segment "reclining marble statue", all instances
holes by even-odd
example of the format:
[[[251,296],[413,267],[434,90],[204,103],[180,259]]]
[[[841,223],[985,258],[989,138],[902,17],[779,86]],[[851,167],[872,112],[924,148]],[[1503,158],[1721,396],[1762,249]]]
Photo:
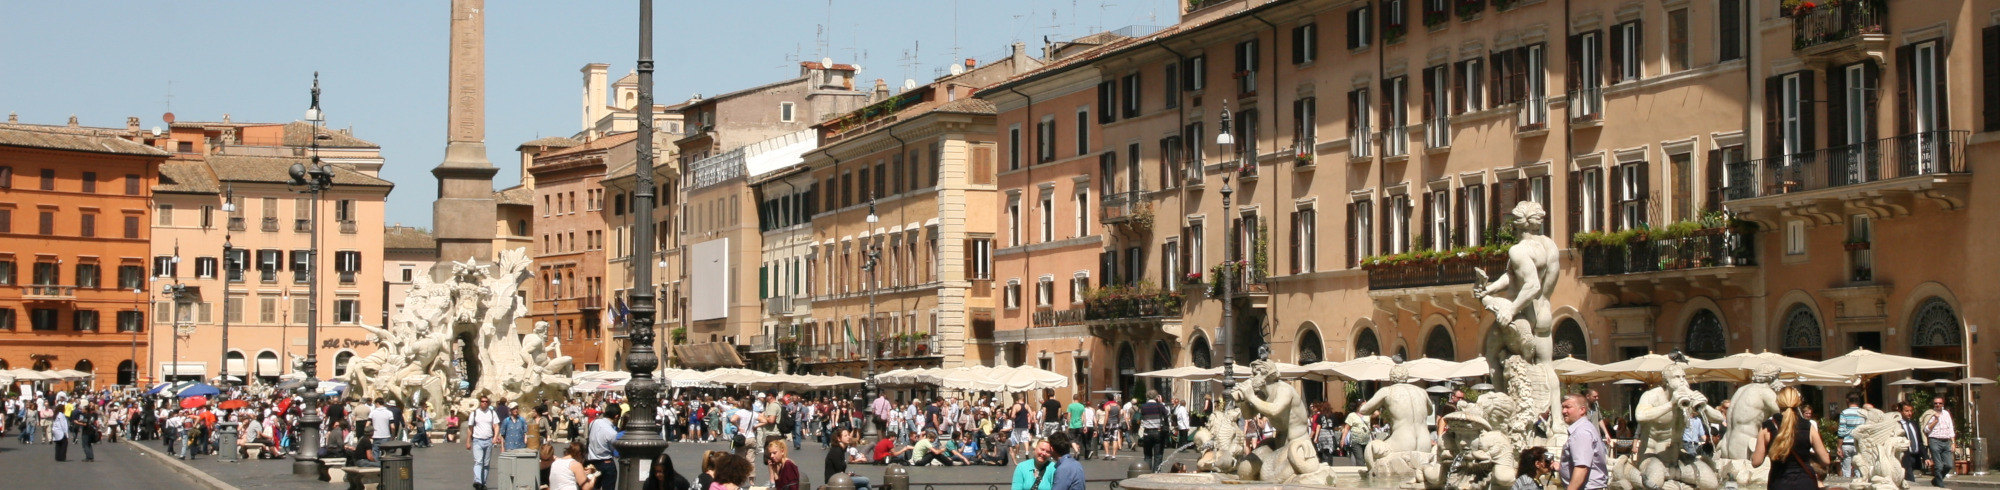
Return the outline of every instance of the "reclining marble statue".
[[[363,326],[377,346],[375,353],[353,361],[340,379],[348,383],[353,394],[366,398],[383,397],[405,402],[437,403],[439,407],[469,412],[473,401],[482,396],[519,402],[524,406],[559,397],[568,385],[572,368],[570,359],[548,344],[546,323],[538,323],[532,334],[515,335],[514,322],[528,311],[514,291],[531,275],[526,249],[505,250],[496,263],[481,264],[473,260],[453,263],[450,279],[439,283],[422,274],[415,276],[403,308],[383,327]],[[461,373],[454,363],[454,349],[461,349],[460,342],[469,343],[460,350],[476,375],[468,393],[460,393],[456,385]]]

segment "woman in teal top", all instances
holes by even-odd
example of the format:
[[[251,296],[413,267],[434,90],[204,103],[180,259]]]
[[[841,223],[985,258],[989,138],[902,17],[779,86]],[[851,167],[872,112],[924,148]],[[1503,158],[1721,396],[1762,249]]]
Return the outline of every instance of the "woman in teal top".
[[[1020,462],[1015,469],[1011,486],[1011,490],[1053,490],[1054,466],[1050,464],[1052,449],[1045,439],[1035,443],[1034,457]]]

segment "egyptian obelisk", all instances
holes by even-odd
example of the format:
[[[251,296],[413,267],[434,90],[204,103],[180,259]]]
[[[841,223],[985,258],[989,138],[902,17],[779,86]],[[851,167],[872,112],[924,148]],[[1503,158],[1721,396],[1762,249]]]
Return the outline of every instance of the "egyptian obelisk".
[[[447,146],[443,162],[431,171],[438,181],[438,197],[434,204],[433,225],[441,271],[448,273],[450,262],[474,259],[483,262],[494,261],[493,240],[495,235],[496,205],[492,180],[498,169],[488,161],[484,139],[484,73],[483,0],[451,0],[449,88]]]

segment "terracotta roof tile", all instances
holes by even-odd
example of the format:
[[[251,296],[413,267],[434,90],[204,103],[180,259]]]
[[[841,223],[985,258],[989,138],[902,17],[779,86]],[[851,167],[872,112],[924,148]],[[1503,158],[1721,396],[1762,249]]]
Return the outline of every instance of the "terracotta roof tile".
[[[377,144],[357,138],[342,131],[319,128],[319,133],[324,135],[318,145],[323,148],[380,148]],[[300,121],[294,121],[285,125],[282,145],[286,146],[299,147],[311,146],[312,142],[309,136],[314,133],[312,124]]]
[[[106,130],[79,128],[75,129],[16,124],[0,124],[0,146],[12,146],[98,153],[163,157],[169,155],[166,151],[121,138]]]
[[[387,250],[424,250],[436,248],[436,240],[432,233],[427,230],[421,228],[398,226],[389,226],[384,228],[383,247]]]
[[[544,157],[548,157],[575,154],[614,147],[626,143],[634,141],[637,134],[635,130],[601,137],[586,143],[540,155]]]
[[[517,150],[533,147],[566,148],[577,146],[581,143],[575,139],[567,137],[554,136],[556,137],[546,137],[533,140],[523,143],[517,146]]]
[[[532,206],[532,191],[520,185],[517,185],[506,189],[495,191],[494,198],[497,204],[502,205],[511,205]]]
[[[295,163],[309,163],[310,159],[306,157],[284,157],[233,155],[210,155],[208,162],[218,181],[226,182],[286,183],[290,180],[289,167]],[[365,174],[343,165],[331,165],[334,174],[333,181],[336,186],[393,187],[393,183]]]
[[[221,187],[206,164],[196,161],[169,161],[159,166],[159,182],[154,188],[154,192],[198,194],[215,194],[221,192]]]

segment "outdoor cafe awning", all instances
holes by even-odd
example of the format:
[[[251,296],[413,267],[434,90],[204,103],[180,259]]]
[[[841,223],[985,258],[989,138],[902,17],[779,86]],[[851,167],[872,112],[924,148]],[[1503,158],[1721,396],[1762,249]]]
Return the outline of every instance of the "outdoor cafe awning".
[[[694,369],[701,369],[723,367],[742,367],[746,365],[743,360],[737,353],[735,347],[731,343],[715,342],[675,346],[675,353],[681,366]]]

